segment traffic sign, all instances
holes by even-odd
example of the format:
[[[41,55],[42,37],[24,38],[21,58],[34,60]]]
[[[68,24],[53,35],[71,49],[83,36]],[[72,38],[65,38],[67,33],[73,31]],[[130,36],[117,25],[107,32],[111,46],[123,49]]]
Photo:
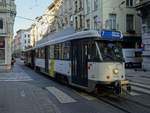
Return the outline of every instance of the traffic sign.
[[[123,36],[121,32],[117,31],[112,31],[106,30],[102,30],[100,33],[101,37],[103,38],[107,38],[112,39],[110,38],[115,39],[121,39]]]

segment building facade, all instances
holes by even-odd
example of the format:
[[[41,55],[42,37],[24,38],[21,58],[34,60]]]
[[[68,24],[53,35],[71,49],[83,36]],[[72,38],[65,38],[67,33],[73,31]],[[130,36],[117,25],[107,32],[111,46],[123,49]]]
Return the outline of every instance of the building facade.
[[[142,19],[142,30],[141,28],[142,32],[142,36],[143,50],[143,69],[150,70],[150,0],[137,0],[137,6],[136,4],[137,13]]]
[[[129,40],[140,40],[141,38],[141,21],[139,16],[137,16],[135,8],[135,4],[136,0],[110,0],[112,1],[104,0],[53,0],[55,1],[51,4],[50,4],[45,13],[41,16],[37,18],[37,22],[32,26],[32,35],[30,35],[36,37],[32,39],[36,42],[44,37],[48,34],[53,34],[57,32],[60,32],[65,29],[69,27],[73,27],[74,28],[76,32],[86,30],[103,30],[101,29],[112,30],[121,31],[123,34],[124,38],[126,38]],[[127,45],[132,45],[130,44],[124,44]]]
[[[14,0],[0,0],[0,70],[5,71],[10,70],[11,66],[11,45],[13,34],[13,29],[14,21],[16,13],[16,6],[14,2]]]
[[[125,36],[129,36],[133,35],[135,36],[139,36],[141,35],[140,28],[140,18],[136,15],[136,11],[134,7],[135,7],[135,0],[115,0],[111,1],[105,0],[85,0],[84,6],[85,14],[85,25],[86,29],[93,29],[102,30],[100,29],[116,30],[121,31],[124,35]]]
[[[73,19],[74,23],[73,21],[74,26],[73,24],[75,30],[78,32],[79,31],[81,31],[85,29],[85,0],[73,0],[72,4],[73,2]]]
[[[69,27],[73,26],[73,13],[74,15],[73,8],[73,0],[63,0],[63,1],[57,13],[58,17],[58,24],[57,22],[58,26],[58,30],[56,31],[61,31]]]
[[[17,30],[17,34],[14,39],[14,44],[15,48],[14,46],[14,52],[15,56],[20,57],[22,53],[25,49],[28,49],[34,46],[32,46],[31,33],[31,28],[27,29],[23,29],[25,30],[21,29],[18,31]]]
[[[13,44],[14,48],[13,49],[13,53],[12,54],[16,57],[20,55],[21,47],[21,38],[18,34],[14,37],[13,41],[14,39]]]
[[[31,29],[31,41],[32,45],[31,43],[32,46],[36,46],[36,44],[39,40],[43,39],[47,35],[51,33],[52,34],[57,32],[61,30],[62,27],[59,26],[63,26],[61,24],[61,18],[58,13],[62,4],[63,4],[63,0],[54,0],[48,7],[45,11],[44,14],[36,18],[36,21],[32,24]]]

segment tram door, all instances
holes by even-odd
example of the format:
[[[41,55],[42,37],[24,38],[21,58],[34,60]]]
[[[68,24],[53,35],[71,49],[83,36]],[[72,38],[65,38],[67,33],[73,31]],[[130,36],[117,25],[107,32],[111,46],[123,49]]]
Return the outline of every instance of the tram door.
[[[83,86],[87,87],[88,85],[88,78],[87,63],[87,46],[84,42],[79,40],[80,41],[76,41],[72,42],[72,83]]]
[[[48,57],[49,59],[48,55],[49,57],[48,52],[49,54],[48,49],[49,51],[48,46],[46,46],[45,49],[45,72],[49,72],[48,71],[49,66],[48,68],[49,64],[49,60]]]

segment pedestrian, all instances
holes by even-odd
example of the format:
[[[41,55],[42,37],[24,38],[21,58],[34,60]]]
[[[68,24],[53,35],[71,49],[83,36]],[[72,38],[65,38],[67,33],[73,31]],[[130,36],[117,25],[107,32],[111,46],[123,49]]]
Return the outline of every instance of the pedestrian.
[[[13,70],[15,61],[14,57],[12,57],[11,62],[11,68],[13,72]]]

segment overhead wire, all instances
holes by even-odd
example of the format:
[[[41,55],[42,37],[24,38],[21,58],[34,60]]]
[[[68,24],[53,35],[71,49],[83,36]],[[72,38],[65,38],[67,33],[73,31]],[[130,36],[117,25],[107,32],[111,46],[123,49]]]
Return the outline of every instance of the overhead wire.
[[[17,16],[15,17],[19,18],[31,21],[36,21],[34,20],[33,19],[21,16]]]

